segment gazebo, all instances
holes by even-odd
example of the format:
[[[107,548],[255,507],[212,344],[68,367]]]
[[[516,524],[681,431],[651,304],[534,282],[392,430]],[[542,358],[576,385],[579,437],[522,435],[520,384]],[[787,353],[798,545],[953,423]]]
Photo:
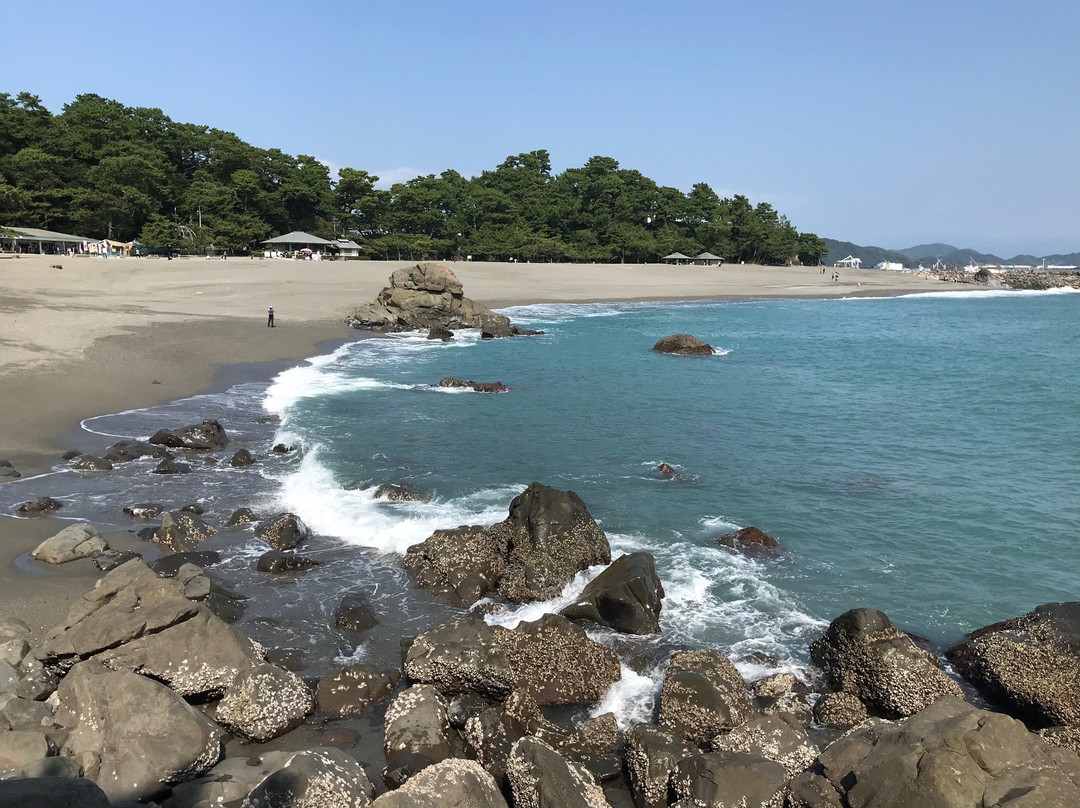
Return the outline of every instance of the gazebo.
[[[303,231],[293,231],[286,234],[265,240],[261,242],[269,250],[278,250],[290,252],[296,252],[304,249],[308,249],[319,252],[335,243]]]
[[[702,252],[694,257],[693,260],[694,264],[699,265],[710,266],[714,265],[718,266],[723,264],[724,259],[716,255],[709,252]]]
[[[665,263],[678,265],[691,262],[692,260],[690,257],[680,252],[675,252],[661,258],[661,261]]]
[[[850,255],[845,258],[838,261],[835,266],[838,267],[842,267],[852,269],[856,269],[860,267],[861,263],[861,260]]]

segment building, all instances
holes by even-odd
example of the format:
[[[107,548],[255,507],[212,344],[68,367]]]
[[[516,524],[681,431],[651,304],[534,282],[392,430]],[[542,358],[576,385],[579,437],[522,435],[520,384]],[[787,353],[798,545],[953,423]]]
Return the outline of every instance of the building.
[[[692,259],[688,256],[679,252],[675,252],[661,258],[661,261],[665,263],[678,265],[691,263]]]
[[[0,248],[4,251],[28,254],[63,255],[89,252],[89,244],[98,243],[96,239],[75,235],[33,228],[9,227],[0,227]]]
[[[861,260],[850,255],[836,262],[835,266],[839,268],[858,269],[861,265]]]
[[[332,245],[329,249],[333,253],[335,245],[337,248],[337,255],[346,258],[359,257],[362,249],[359,244],[352,240],[343,238],[338,238],[333,240]]]
[[[293,231],[286,234],[260,242],[266,247],[266,257],[280,257],[284,252],[297,253],[305,250],[310,253],[331,252],[330,248],[335,244],[330,241],[302,231]]]
[[[884,270],[891,270],[896,271],[903,270],[904,268],[903,264],[899,262],[891,262],[883,261],[876,265],[875,264],[875,269]]]
[[[714,266],[712,265],[719,266],[723,264],[724,259],[709,252],[702,252],[693,258],[694,265]]]

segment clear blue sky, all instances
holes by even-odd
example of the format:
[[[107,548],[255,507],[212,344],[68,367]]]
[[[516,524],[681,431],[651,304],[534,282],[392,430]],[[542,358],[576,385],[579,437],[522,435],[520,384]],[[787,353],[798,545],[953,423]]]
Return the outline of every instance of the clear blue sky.
[[[863,244],[900,248],[935,240],[1005,254],[1080,251],[1080,1],[850,2],[662,2],[563,0],[503,2],[265,2],[0,2],[7,27],[0,48],[0,91],[36,93],[54,113],[80,93],[95,93],[134,106],[160,107],[171,119],[229,129],[255,145],[314,155],[334,167],[348,165],[394,179],[453,168],[468,176],[495,166],[510,154],[546,147],[558,172],[600,153],[682,191],[703,180],[723,195],[737,193],[772,203],[800,229]]]

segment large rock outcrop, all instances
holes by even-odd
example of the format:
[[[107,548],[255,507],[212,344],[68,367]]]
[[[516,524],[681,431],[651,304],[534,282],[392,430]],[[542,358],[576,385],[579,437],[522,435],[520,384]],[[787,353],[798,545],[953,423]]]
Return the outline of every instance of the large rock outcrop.
[[[440,326],[447,329],[488,327],[507,331],[511,329],[509,319],[464,296],[461,283],[450,269],[438,262],[425,262],[395,271],[390,277],[388,286],[381,291],[374,302],[360,306],[345,318],[352,328],[382,332],[427,331]]]
[[[957,698],[947,695],[912,717],[897,723],[877,721],[868,723],[837,740],[821,753],[813,768],[791,781],[791,808],[833,808],[850,805],[865,808],[954,808],[984,806],[998,808],[1063,808],[1080,804],[1080,758],[1073,751],[1052,747],[1014,718],[981,710]]]
[[[663,338],[654,345],[652,350],[658,352],[684,356],[699,355],[712,355],[716,352],[711,345],[689,334],[675,334]]]
[[[229,440],[224,429],[216,419],[206,419],[200,424],[187,426],[175,432],[167,429],[161,429],[148,440],[150,444],[163,446],[171,448],[189,449],[199,451],[217,451],[222,449],[228,444]]]
[[[659,619],[664,591],[657,575],[653,556],[643,551],[621,556],[585,587],[573,604],[561,610],[560,614],[570,619],[586,619],[621,632],[643,635],[660,633]]]
[[[937,699],[947,695],[962,697],[962,690],[942,669],[934,655],[918,647],[910,637],[897,629],[883,612],[872,609],[853,609],[832,621],[824,636],[810,644],[811,657],[823,670],[831,686],[838,690],[855,694],[869,708],[891,718],[909,716],[925,708]]]
[[[988,696],[1003,705],[1019,717],[1043,726],[1080,725],[1080,602],[1043,604],[1028,614],[979,629],[966,640],[949,649],[947,655],[960,673]]]

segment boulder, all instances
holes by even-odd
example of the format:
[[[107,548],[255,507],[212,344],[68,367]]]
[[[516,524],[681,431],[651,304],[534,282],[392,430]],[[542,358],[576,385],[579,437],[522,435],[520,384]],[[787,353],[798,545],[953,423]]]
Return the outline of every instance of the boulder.
[[[273,454],[279,455],[283,455],[288,454],[294,451],[294,447],[281,443],[274,445],[271,450]]]
[[[740,530],[722,535],[716,541],[721,546],[741,550],[758,550],[762,549],[769,550],[779,548],[779,542],[753,525]]]
[[[537,738],[525,737],[515,743],[507,763],[507,776],[513,796],[513,804],[521,808],[539,808],[549,806],[561,808],[608,808],[609,804],[601,788],[586,768],[580,764],[566,759],[550,746]]]
[[[1052,808],[1080,805],[1080,758],[1074,752],[1050,746],[1018,721],[1005,715],[980,710],[953,696],[943,696],[912,717],[899,722],[870,722],[829,745],[820,755],[814,770],[792,780],[793,808],[839,805],[873,808],[958,808],[962,806],[994,806],[998,808]]]
[[[28,729],[20,730],[12,729],[0,732],[0,772],[15,771],[30,763],[40,760],[49,756],[50,752],[48,739],[43,729],[39,727],[35,729]]]
[[[230,466],[237,468],[247,467],[253,465],[256,461],[247,449],[241,448],[235,452],[230,461]]]
[[[61,682],[57,691],[59,702],[56,720],[69,732],[62,752],[83,762],[86,776],[97,783],[112,801],[144,801],[172,784],[201,775],[217,763],[222,753],[222,730],[163,685],[129,672],[109,670],[94,661],[77,664]]]
[[[321,711],[344,717],[361,713],[390,693],[400,680],[400,671],[381,671],[362,665],[353,665],[330,671],[319,681],[316,691],[317,707]]]
[[[782,765],[790,778],[802,773],[810,766],[819,754],[819,749],[811,740],[804,726],[791,714],[755,716],[732,730],[713,739],[711,746],[714,751],[733,751],[750,753]]]
[[[257,561],[256,569],[261,572],[277,574],[304,571],[322,564],[322,562],[292,553],[275,550],[271,550],[262,554]]]
[[[980,629],[964,641],[949,649],[947,655],[959,673],[986,695],[1015,715],[1038,726],[1080,725],[1080,602],[1045,604],[1022,616]]]
[[[887,717],[901,717],[914,714],[945,695],[963,696],[959,685],[945,674],[934,655],[918,647],[910,637],[897,629],[883,612],[871,609],[854,609],[843,614],[831,623],[824,636],[814,641],[810,646],[811,656],[823,671],[832,688],[855,694],[868,707]]]
[[[193,565],[202,568],[209,567],[221,561],[221,555],[217,551],[209,550],[196,550],[194,551],[186,551],[163,556],[150,563],[149,567],[158,576],[164,578],[176,578],[181,568],[187,565]]]
[[[310,530],[300,518],[294,514],[286,512],[272,517],[261,522],[255,529],[255,535],[276,550],[289,550],[293,549],[310,536]]]
[[[187,426],[175,432],[165,429],[161,429],[150,438],[149,443],[170,448],[181,448],[202,451],[217,451],[223,449],[229,442],[226,432],[219,422],[214,419],[206,419],[200,424]]]
[[[133,505],[124,507],[123,512],[128,516],[134,519],[141,520],[147,520],[154,519],[160,516],[164,510],[163,506],[157,503],[140,503]]]
[[[29,653],[30,647],[26,639],[30,635],[23,635],[4,640],[0,640],[0,661],[4,662],[17,667],[27,655]]]
[[[387,763],[383,778],[391,788],[397,788],[426,767],[453,756],[450,728],[447,717],[447,705],[437,690],[428,684],[417,684],[400,693],[388,706],[384,719],[384,750]]]
[[[267,777],[251,791],[241,804],[241,808],[368,808],[374,788],[360,764],[353,758],[339,750],[327,747],[317,747],[292,754],[284,766]]]
[[[334,624],[336,628],[345,631],[359,632],[364,631],[376,625],[378,621],[371,612],[364,597],[358,593],[351,593],[344,595],[335,612]]]
[[[203,506],[197,502],[193,502],[184,505],[180,509],[181,512],[188,513],[198,516],[204,515],[205,511]]]
[[[755,754],[735,751],[717,751],[684,759],[678,765],[672,783],[675,797],[688,805],[703,806],[728,806],[742,808],[782,808],[788,791],[788,773],[782,765]]]
[[[264,663],[240,671],[228,687],[215,713],[216,720],[232,732],[254,741],[263,742],[279,736],[300,725],[315,706],[314,697],[310,689],[295,673],[275,665]]]
[[[230,516],[226,524],[230,527],[235,527],[250,524],[256,521],[254,514],[249,508],[242,507],[235,510]]]
[[[110,808],[110,800],[104,791],[90,780],[60,776],[47,776],[45,777],[25,777],[0,781],[0,808]]]
[[[208,524],[195,514],[181,510],[167,512],[162,518],[162,524],[154,533],[153,538],[154,542],[172,553],[177,553],[194,551],[199,544],[217,533],[217,529]]]
[[[501,393],[508,392],[510,388],[500,381],[483,383],[470,380],[465,381],[455,377],[446,377],[439,381],[438,387],[449,388],[469,389],[479,393]]]
[[[82,455],[73,465],[74,469],[82,471],[111,471],[114,467],[112,462],[107,459],[88,455]]]
[[[476,761],[450,758],[429,766],[411,778],[398,789],[382,795],[372,803],[372,808],[507,808],[507,804],[492,776]]]
[[[625,766],[636,804],[641,808],[666,808],[669,804],[669,795],[673,778],[678,765],[682,760],[699,754],[699,750],[687,743],[684,739],[650,724],[636,724],[626,733]]]
[[[191,473],[192,469],[190,465],[177,461],[171,458],[164,458],[150,473],[165,475],[178,475]]]
[[[38,545],[31,553],[32,557],[46,563],[55,564],[65,563],[78,559],[96,556],[109,548],[99,531],[87,524],[73,524]]]
[[[20,478],[22,475],[13,466],[11,462],[5,459],[0,459],[0,483]]]
[[[660,697],[659,726],[698,745],[704,745],[725,730],[732,729],[749,719],[753,711],[745,683],[735,666],[725,656],[714,650],[698,650],[675,653],[665,674]]]
[[[456,606],[469,607],[495,589],[503,567],[502,549],[487,529],[479,526],[463,526],[448,530],[438,530],[426,540],[407,549],[403,565],[413,576],[418,585],[448,598]]]
[[[426,339],[432,340],[449,341],[453,339],[453,332],[444,326],[440,325],[431,326]]]
[[[816,722],[824,726],[834,727],[847,730],[868,720],[869,716],[865,706],[855,694],[840,692],[823,694],[814,705],[813,717]]]
[[[380,485],[373,494],[376,499],[385,499],[391,502],[409,502],[413,501],[426,502],[431,500],[431,495],[418,490],[411,483],[406,482],[402,483],[392,483]]]
[[[49,705],[43,702],[16,696],[6,702],[0,712],[0,717],[12,730],[40,732],[54,724],[54,714]]]
[[[133,461],[145,457],[161,457],[168,454],[161,448],[152,446],[146,442],[122,440],[107,447],[104,458],[114,464],[120,464]]]
[[[657,575],[653,556],[643,551],[621,556],[589,583],[574,602],[559,612],[568,619],[586,619],[621,632],[642,635],[660,633],[659,619],[664,591]]]
[[[505,650],[496,642],[496,636],[507,629],[490,626],[481,619],[473,617],[444,624],[422,633],[411,643],[405,656],[404,672],[412,680],[432,684],[448,692],[475,692],[498,698],[504,698],[514,689],[517,679]]]
[[[101,572],[107,572],[112,570],[132,559],[141,558],[139,554],[133,551],[126,550],[108,549],[94,557],[94,564]]]
[[[502,789],[506,786],[506,765],[514,743],[525,735],[524,730],[497,709],[491,707],[487,707],[476,714],[468,717],[464,723],[462,734],[471,754]]]
[[[664,337],[653,346],[652,350],[658,352],[685,356],[696,355],[713,355],[715,352],[712,346],[689,334],[677,334]]]
[[[261,754],[248,754],[223,759],[203,776],[175,785],[169,800],[170,808],[206,808],[210,806],[239,805],[250,792],[270,775],[284,767],[296,752],[292,751],[274,751]]]
[[[60,501],[47,496],[23,503],[17,507],[17,511],[20,516],[29,517],[34,517],[51,514],[60,509],[64,504]]]
[[[498,584],[498,592],[509,600],[520,602],[550,599],[559,594],[577,572],[597,564],[609,564],[611,560],[610,547],[606,536],[593,519],[583,501],[573,491],[560,491],[533,481],[526,490],[510,503],[508,519],[493,526],[490,531],[497,547],[508,547],[505,567]]]

